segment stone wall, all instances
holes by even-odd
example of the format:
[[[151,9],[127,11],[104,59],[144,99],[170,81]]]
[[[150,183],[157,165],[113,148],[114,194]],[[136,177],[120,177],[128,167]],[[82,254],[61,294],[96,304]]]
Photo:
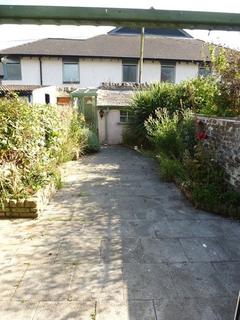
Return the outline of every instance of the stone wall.
[[[238,189],[240,189],[240,119],[230,118],[220,118],[212,117],[198,116],[198,119],[203,121],[205,124],[205,128],[207,133],[207,137],[206,141],[212,149],[215,149],[220,163],[222,164],[226,171],[229,176],[229,182],[233,185]]]

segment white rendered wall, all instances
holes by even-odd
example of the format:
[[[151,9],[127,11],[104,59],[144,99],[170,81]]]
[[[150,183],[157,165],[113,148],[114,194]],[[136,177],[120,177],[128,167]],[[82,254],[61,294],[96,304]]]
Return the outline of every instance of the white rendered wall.
[[[108,130],[108,144],[118,144],[122,143],[122,139],[123,127],[125,125],[120,124],[120,111],[118,110],[111,110],[108,114],[107,122]]]
[[[120,123],[120,111],[118,110],[104,110],[104,117],[101,119],[98,114],[98,125],[99,139],[100,143],[117,144],[123,143],[122,142],[122,136],[124,125]],[[107,137],[106,134],[106,121],[107,123]]]
[[[21,69],[22,79],[20,80],[4,80],[3,79],[2,84],[7,85],[7,84],[20,85],[39,85],[40,83],[40,72],[39,59],[34,57],[33,58],[29,57],[24,57],[22,58],[21,59]]]
[[[102,119],[99,115],[99,110],[97,111],[98,117],[98,129],[99,141],[100,143],[104,143],[106,142],[106,138],[105,121],[106,111],[103,112],[105,113],[103,118]]]
[[[159,82],[160,80],[160,70],[161,72],[160,63],[159,61],[144,61],[143,67],[142,82],[149,82],[147,83]]]
[[[121,60],[113,59],[102,59],[104,60],[98,59],[80,59],[80,87],[97,87],[103,82],[122,82],[122,64]]]
[[[182,62],[176,64],[176,77],[175,82],[178,83],[183,80],[188,80],[194,78],[198,76],[198,65],[193,63],[188,63]]]
[[[33,89],[32,96],[32,102],[35,104],[45,104],[45,94],[49,94],[50,98],[50,104],[51,104],[55,105],[57,102],[57,87],[55,86],[50,86],[48,87],[39,88],[34,90]]]
[[[46,57],[42,58],[42,77],[43,85],[61,85],[63,84],[62,75],[63,68],[62,67],[62,59],[60,58],[44,58]]]
[[[80,79],[80,87],[98,87],[103,82],[115,82],[117,83],[122,82],[122,59],[80,59],[79,65]],[[21,64],[22,80],[3,80],[2,83],[5,84],[40,85],[40,71],[39,58],[23,57],[21,60]],[[63,85],[63,73],[62,58],[50,57],[42,57],[42,75],[43,85],[51,86],[52,85]],[[178,83],[183,80],[191,79],[198,75],[198,65],[193,63],[179,62],[176,65],[176,75],[175,82]],[[156,61],[144,61],[142,82],[160,82],[161,70],[160,62]]]

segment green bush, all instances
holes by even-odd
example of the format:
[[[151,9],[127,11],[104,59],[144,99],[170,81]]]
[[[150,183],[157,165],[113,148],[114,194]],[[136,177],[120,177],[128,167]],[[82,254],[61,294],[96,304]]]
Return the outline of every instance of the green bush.
[[[145,123],[147,136],[155,147],[155,153],[159,162],[161,177],[165,180],[175,182],[180,185],[195,205],[200,208],[232,216],[237,216],[240,205],[240,196],[227,181],[227,176],[224,170],[218,163],[215,155],[214,150],[210,150],[204,145],[204,141],[195,141],[195,130],[193,114],[190,110],[179,111],[171,114],[166,108],[156,110],[155,116],[150,116]]]
[[[87,143],[85,148],[86,152],[91,153],[98,152],[100,149],[100,144],[97,136],[95,132],[94,131],[87,128],[86,127],[84,134],[85,132]]]
[[[211,48],[210,46],[212,70],[213,69],[215,76],[220,81],[218,81],[222,99],[219,105],[219,111],[221,116],[233,116],[240,115],[240,52],[236,50],[228,49],[224,48],[218,49],[218,52],[216,54],[216,49],[213,45]]]
[[[182,181],[185,179],[186,173],[182,164],[180,160],[170,158],[167,156],[162,152],[157,155],[157,159],[159,163],[160,173],[160,174],[163,179],[164,180],[169,182]]]
[[[131,123],[127,126],[125,134],[125,140],[132,144],[149,146],[149,142],[146,138],[147,134],[145,125],[145,121],[149,119],[150,116],[155,117],[157,109],[167,109],[170,115],[177,111],[182,111],[186,109],[190,109],[194,112],[212,115],[221,113],[222,97],[221,95],[219,81],[213,77],[208,77],[204,78],[198,78],[182,82],[178,84],[164,83],[164,82],[152,85],[147,89],[142,91],[138,91],[133,98],[129,107],[129,111],[131,115]],[[128,137],[135,137],[131,139]]]
[[[171,159],[181,159],[185,150],[191,150],[195,144],[195,129],[193,115],[190,110],[178,111],[172,114],[165,108],[161,109],[157,109],[154,116],[151,115],[147,121],[145,121],[145,125],[148,139],[150,140],[155,147],[156,150],[163,153]]]
[[[191,80],[183,81],[176,86],[178,101],[181,101],[182,108],[186,109],[187,108],[191,109],[193,112],[208,115],[216,115],[221,113],[222,98],[221,93],[219,82],[215,77],[209,76],[207,77],[199,77]]]
[[[0,100],[0,186],[1,202],[6,198],[17,198],[24,197],[35,192],[44,185],[53,180],[58,181],[59,177],[57,168],[59,163],[71,159],[83,152],[87,139],[84,135],[84,124],[76,113],[69,108],[59,109],[58,107],[47,105],[31,105],[16,97],[4,98]]]

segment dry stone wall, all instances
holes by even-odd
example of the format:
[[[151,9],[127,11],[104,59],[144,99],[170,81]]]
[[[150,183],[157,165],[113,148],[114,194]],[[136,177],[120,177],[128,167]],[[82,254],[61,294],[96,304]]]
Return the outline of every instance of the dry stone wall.
[[[230,118],[218,118],[212,117],[198,116],[198,119],[203,121],[205,124],[205,129],[207,133],[207,137],[206,142],[208,143],[209,147],[216,151],[217,156],[220,164],[222,164],[226,171],[229,177],[229,182],[238,189],[240,190],[240,119]]]

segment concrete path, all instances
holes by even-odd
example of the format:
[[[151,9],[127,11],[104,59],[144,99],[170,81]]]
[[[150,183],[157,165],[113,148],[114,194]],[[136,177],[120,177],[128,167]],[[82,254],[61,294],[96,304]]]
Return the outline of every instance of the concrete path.
[[[234,309],[240,284],[240,225],[236,222],[196,210],[187,203],[174,185],[161,182],[154,162],[135,152],[121,147],[104,148],[99,154],[83,158],[80,162],[66,164],[71,173],[66,179],[65,184],[38,220],[0,220],[0,320],[70,320],[192,320],[233,320]]]

